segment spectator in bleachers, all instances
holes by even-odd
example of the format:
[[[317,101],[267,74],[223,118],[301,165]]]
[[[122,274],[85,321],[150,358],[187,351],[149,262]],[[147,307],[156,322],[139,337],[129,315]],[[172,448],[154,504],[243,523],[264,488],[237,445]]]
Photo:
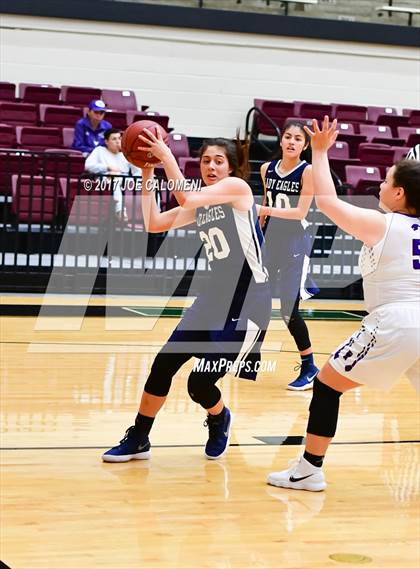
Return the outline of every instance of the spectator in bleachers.
[[[407,154],[406,159],[415,160],[420,161],[420,144],[418,144],[413,147],[410,150]]]
[[[85,164],[85,170],[90,173],[98,175],[129,176],[141,176],[141,170],[127,161],[121,150],[121,133],[119,129],[109,128],[104,133],[104,138],[105,146],[97,146],[86,159]],[[113,194],[115,202],[115,211],[118,218],[122,219],[126,219],[127,215],[123,208],[123,201],[121,189],[123,178],[113,178]]]
[[[85,156],[87,155],[98,146],[104,146],[104,132],[112,127],[111,123],[105,120],[106,106],[102,100],[92,100],[89,104],[87,115],[78,121],[75,126],[74,137],[72,147],[77,150],[82,151]]]

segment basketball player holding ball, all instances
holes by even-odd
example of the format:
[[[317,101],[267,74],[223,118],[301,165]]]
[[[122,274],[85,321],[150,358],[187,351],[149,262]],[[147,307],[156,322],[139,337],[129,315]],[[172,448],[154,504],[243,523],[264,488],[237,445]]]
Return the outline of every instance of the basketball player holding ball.
[[[228,446],[232,423],[232,415],[224,403],[216,382],[227,373],[246,379],[255,380],[259,366],[261,346],[271,315],[271,295],[267,271],[264,265],[264,238],[261,231],[251,188],[245,181],[248,164],[239,140],[234,141],[218,138],[205,141],[200,151],[200,168],[204,186],[198,191],[183,191],[184,178],[172,153],[164,141],[164,133],[155,126],[131,126],[125,136],[124,152],[128,160],[136,160],[135,164],[142,167],[142,209],[147,232],[162,232],[195,224],[211,268],[208,281],[154,360],[144,388],[135,424],[129,428],[120,443],[103,454],[104,462],[123,462],[150,458],[149,434],[156,416],[166,400],[173,377],[184,364],[194,356],[200,360],[188,377],[188,392],[193,401],[201,405],[207,414],[208,439],[205,448],[205,456],[209,459],[218,459],[224,454]],[[180,206],[160,213],[153,192],[149,191],[153,184],[153,165],[162,162],[168,180],[178,185],[175,195]]]

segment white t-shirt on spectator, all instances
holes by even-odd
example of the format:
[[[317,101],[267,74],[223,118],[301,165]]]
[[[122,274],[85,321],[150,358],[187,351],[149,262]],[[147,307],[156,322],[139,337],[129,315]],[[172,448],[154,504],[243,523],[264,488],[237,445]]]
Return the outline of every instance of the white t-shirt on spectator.
[[[141,169],[129,163],[122,152],[116,153],[110,152],[106,147],[98,146],[90,153],[85,162],[85,170],[88,172],[93,174],[104,175],[108,174],[111,170],[118,171],[123,175],[141,176]],[[122,199],[121,184],[115,179],[113,187],[114,188],[113,195],[115,202],[115,210],[117,214],[122,210]]]
[[[94,174],[100,174],[105,175],[111,170],[118,170],[121,174],[126,175],[141,176],[141,170],[128,162],[122,152],[116,154],[109,151],[106,147],[98,146],[90,153],[85,162],[85,170]]]

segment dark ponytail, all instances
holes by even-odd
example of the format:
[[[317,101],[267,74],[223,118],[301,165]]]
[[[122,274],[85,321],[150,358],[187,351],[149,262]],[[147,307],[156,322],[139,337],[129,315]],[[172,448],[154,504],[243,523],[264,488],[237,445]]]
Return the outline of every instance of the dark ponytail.
[[[420,216],[420,161],[410,160],[401,160],[395,164],[395,167],[393,175],[393,187],[401,187],[404,189],[407,207],[415,210],[416,215]]]

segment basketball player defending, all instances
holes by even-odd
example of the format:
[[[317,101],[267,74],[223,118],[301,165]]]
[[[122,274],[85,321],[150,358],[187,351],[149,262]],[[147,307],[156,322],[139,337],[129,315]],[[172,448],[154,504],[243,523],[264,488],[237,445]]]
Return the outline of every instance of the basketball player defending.
[[[224,404],[216,382],[228,372],[241,378],[255,380],[259,366],[261,346],[271,313],[271,293],[264,261],[264,238],[261,231],[251,188],[244,180],[247,161],[239,142],[218,138],[204,142],[200,154],[201,175],[205,185],[198,191],[174,191],[180,206],[165,212],[160,212],[153,192],[148,191],[153,180],[153,168],[143,168],[142,205],[147,232],[162,232],[193,224],[197,226],[211,269],[207,283],[154,360],[143,393],[135,424],[128,429],[120,444],[104,453],[103,460],[107,462],[124,462],[134,459],[148,459],[150,455],[149,434],[156,415],[165,402],[174,376],[184,363],[196,356],[201,365],[195,367],[188,377],[188,392],[193,401],[198,403],[206,410],[209,433],[204,455],[209,459],[218,459],[226,452],[231,431],[232,419],[230,411]],[[149,132],[147,137],[140,135],[140,150],[150,150],[163,164],[168,179],[182,183],[184,179],[173,155],[162,139]]]
[[[420,162],[404,160],[391,167],[380,189],[380,204],[385,213],[355,206],[338,199],[330,173],[327,152],[336,139],[336,120],[330,125],[326,116],[321,131],[314,119],[312,131],[305,127],[312,140],[314,186],[317,207],[337,225],[364,243],[359,262],[364,283],[364,295],[368,316],[364,318],[361,327],[335,350],[315,379],[308,423],[305,452],[296,465],[288,470],[270,473],[267,480],[270,485],[303,490],[320,491],[327,487],[322,469],[324,456],[336,431],[340,397],[344,392],[364,384],[372,387],[389,389],[405,372],[416,388],[420,387]]]
[[[306,228],[308,224],[305,219],[313,199],[312,168],[304,158],[310,158],[310,138],[299,121],[291,120],[285,123],[280,144],[280,158],[261,165],[261,175],[264,187],[265,202],[272,208],[272,215],[265,218],[264,231],[266,239],[268,268],[274,296],[278,284],[282,316],[299,350],[301,361],[299,376],[288,384],[288,389],[298,391],[312,389],[314,379],[319,369],[315,366],[308,328],[299,311],[299,299],[309,299],[313,294],[305,286],[311,249],[311,240]],[[261,214],[260,219],[264,220]]]

